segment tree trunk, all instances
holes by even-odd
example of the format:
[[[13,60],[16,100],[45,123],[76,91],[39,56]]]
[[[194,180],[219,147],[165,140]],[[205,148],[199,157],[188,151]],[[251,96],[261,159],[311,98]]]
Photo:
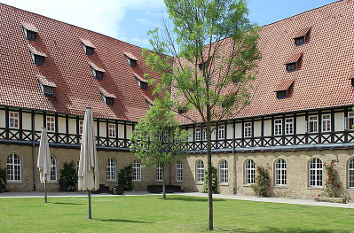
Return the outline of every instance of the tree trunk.
[[[211,109],[207,108],[207,150],[208,170],[208,224],[209,222],[208,227],[209,230],[213,230],[213,209],[212,190],[212,172],[211,153],[211,115],[210,110]]]
[[[166,199],[166,195],[165,182],[165,165],[163,166],[161,166],[162,171],[163,175],[163,183],[162,187],[163,195],[163,199]]]

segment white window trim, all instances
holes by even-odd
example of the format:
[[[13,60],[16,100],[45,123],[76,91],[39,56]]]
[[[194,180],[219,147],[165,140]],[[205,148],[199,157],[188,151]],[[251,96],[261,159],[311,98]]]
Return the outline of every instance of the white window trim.
[[[255,183],[255,178],[256,168],[255,163],[253,159],[247,159],[244,165],[244,184],[246,185],[250,185]],[[253,167],[251,166],[252,164],[253,166]]]
[[[10,111],[9,114],[9,128],[12,129],[19,129],[19,117],[19,113],[14,111]],[[14,124],[16,125],[15,121],[16,122],[17,120],[17,126],[18,124],[17,128],[16,126],[11,126],[11,119],[14,119]],[[15,115],[13,116],[11,118],[11,115]]]
[[[275,162],[274,169],[274,176],[275,186],[286,186],[287,184],[287,161],[281,158]],[[285,178],[282,177],[283,171],[285,174]],[[277,176],[279,172],[279,177],[277,177]],[[285,166],[282,166],[283,165]]]
[[[308,133],[318,133],[319,128],[318,121],[318,116],[316,115],[311,115],[313,116],[309,116],[308,119]],[[316,130],[312,131],[310,131],[310,126],[312,122],[315,126],[316,124]]]
[[[55,158],[52,154],[50,157],[50,175],[49,182],[54,183],[58,182],[58,165],[56,157]],[[55,168],[55,179],[52,179],[52,169]],[[54,159],[55,163],[53,166],[52,162],[52,159]]]
[[[244,133],[243,131],[244,138],[251,138],[252,136],[252,123],[250,122],[244,122]],[[249,132],[249,136],[248,134]]]
[[[348,123],[350,123],[350,119],[352,119],[354,125],[354,111],[349,111],[348,113],[348,117],[346,122],[346,126],[345,128],[349,130],[353,130],[351,127],[353,126]]]
[[[294,119],[292,118],[286,118],[285,121],[285,135],[293,135],[294,131]],[[289,132],[290,130],[292,132]],[[289,128],[289,131],[288,130]]]
[[[179,183],[183,181],[183,165],[182,161],[178,161],[176,165],[176,182],[180,182]]]
[[[354,189],[354,158],[351,158],[348,163],[348,169],[347,173],[348,181],[348,189]],[[350,174],[352,171],[352,176],[350,176]],[[352,186],[349,185],[352,183]]]
[[[309,187],[318,188],[322,188],[323,184],[323,164],[322,160],[318,158],[313,158],[309,161],[308,166],[308,173]],[[311,180],[311,171],[313,170],[315,174],[315,179],[313,180]],[[321,162],[321,168],[317,168],[318,160]],[[311,168],[311,165],[314,160],[315,162],[315,168]],[[322,180],[318,179],[319,173],[321,173],[321,176]],[[317,185],[318,181],[322,182],[321,183],[321,185]],[[311,184],[311,182],[312,181],[316,184]]]
[[[156,168],[156,181],[163,181],[163,174],[162,169],[160,163]]]
[[[8,175],[7,178],[7,182],[10,183],[22,183],[22,175],[23,177],[22,170],[22,157],[15,153],[13,153],[9,154],[6,158],[6,169],[8,165],[12,166],[12,178],[16,177],[15,176],[14,170],[15,172],[14,165],[15,167],[14,160],[14,156],[16,155],[19,159],[20,163],[15,165],[19,165],[20,177],[20,179],[18,180],[10,179],[12,180],[8,179]],[[12,163],[10,164],[8,164],[7,159],[8,161],[8,156],[12,156]]]
[[[55,131],[55,117],[53,116],[47,116],[46,119],[46,124],[47,132],[49,132],[54,133]],[[49,127],[51,123],[53,127],[53,129],[49,128],[48,125]]]
[[[322,114],[321,119],[322,122],[321,127],[322,132],[331,132],[331,123],[332,119],[331,118],[331,114]],[[324,125],[325,127],[324,122],[329,123],[329,130],[326,126],[325,128]],[[328,119],[324,119],[325,117],[329,117],[328,116],[330,117]]]
[[[225,139],[225,125],[219,125],[218,128],[218,134],[217,136],[218,140],[221,140]]]
[[[228,184],[228,162],[226,160],[222,160],[219,164],[219,184]]]
[[[108,137],[111,138],[116,138],[116,125],[113,123],[108,123]]]
[[[195,141],[201,141],[201,135],[202,137],[201,132],[201,128],[200,127],[196,127],[195,130]]]
[[[106,180],[109,181],[116,181],[117,179],[117,167],[116,162],[113,158],[109,158],[106,163]]]
[[[283,132],[282,125],[282,119],[274,119],[274,136],[282,136],[282,130]]]
[[[141,181],[142,175],[141,164],[139,160],[134,160],[133,163],[133,181]]]
[[[196,163],[196,183],[203,183],[204,181],[204,171],[205,167],[204,166],[204,162],[202,160],[198,160]]]

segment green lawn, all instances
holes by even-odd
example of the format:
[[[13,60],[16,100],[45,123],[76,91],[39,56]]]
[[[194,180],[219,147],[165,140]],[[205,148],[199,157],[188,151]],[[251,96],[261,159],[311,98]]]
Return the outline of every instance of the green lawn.
[[[205,198],[201,198],[182,196],[168,196],[166,201],[159,196],[141,196],[137,197],[117,196],[115,197],[93,197],[93,220],[87,220],[87,198],[82,197],[72,198],[65,197],[61,198],[49,198],[49,203],[44,204],[42,198],[26,198],[0,199],[0,232],[128,232],[207,232],[207,202]],[[214,204],[215,228],[217,232],[313,232],[317,233],[328,232],[354,232],[354,209],[322,207],[269,203],[234,200],[215,199]]]

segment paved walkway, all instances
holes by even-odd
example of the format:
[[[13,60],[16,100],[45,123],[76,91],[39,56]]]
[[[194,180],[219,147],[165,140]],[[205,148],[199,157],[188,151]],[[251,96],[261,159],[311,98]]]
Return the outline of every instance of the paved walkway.
[[[279,203],[294,204],[304,205],[321,206],[333,207],[348,208],[354,208],[354,203],[353,201],[347,204],[334,203],[322,202],[317,202],[313,200],[300,199],[296,199],[272,197],[267,197],[261,198],[253,196],[236,195],[218,194],[213,195],[214,198],[229,199],[243,200],[265,202]],[[7,192],[3,193],[0,193],[0,198],[28,198],[43,197],[43,192]],[[87,192],[48,192],[48,197],[87,197]],[[191,192],[186,192],[184,193],[180,193],[166,194],[169,195],[179,195],[199,197],[207,197],[207,193]],[[154,194],[143,191],[138,192],[127,192],[122,196],[130,196],[153,195],[162,195],[160,194]],[[96,197],[105,196],[117,196],[115,195],[101,193],[103,194],[92,194]]]

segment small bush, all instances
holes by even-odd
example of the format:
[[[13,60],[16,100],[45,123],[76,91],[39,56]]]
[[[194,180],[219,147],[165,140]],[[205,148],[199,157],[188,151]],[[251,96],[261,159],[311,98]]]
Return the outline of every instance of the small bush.
[[[325,186],[322,194],[323,196],[334,197],[339,197],[339,191],[341,187],[341,184],[337,170],[335,168],[335,162],[333,159],[330,164],[328,164],[324,163],[324,167],[326,171],[328,178],[325,184]]]
[[[62,191],[76,191],[77,189],[77,182],[78,178],[76,169],[73,161],[72,161],[69,163],[65,162],[62,169],[60,169],[60,177],[59,182],[61,192]]]
[[[133,170],[132,165],[130,165],[121,169],[118,175],[118,185],[122,187],[124,191],[132,191],[133,189],[133,181],[132,183],[133,177]]]
[[[217,186],[217,170],[216,168],[212,166],[211,168],[212,170],[212,192],[213,194],[217,194],[218,193]],[[208,191],[208,169],[205,169],[204,174],[204,179],[203,188],[202,192],[205,193],[209,192]]]
[[[257,175],[256,180],[256,181],[254,185],[252,185],[252,187],[256,195],[260,197],[266,197],[270,188],[271,180],[268,169],[260,166],[257,166],[258,177]]]
[[[6,190],[7,184],[7,178],[6,169],[1,169],[0,167],[0,193],[3,192],[7,191]]]

